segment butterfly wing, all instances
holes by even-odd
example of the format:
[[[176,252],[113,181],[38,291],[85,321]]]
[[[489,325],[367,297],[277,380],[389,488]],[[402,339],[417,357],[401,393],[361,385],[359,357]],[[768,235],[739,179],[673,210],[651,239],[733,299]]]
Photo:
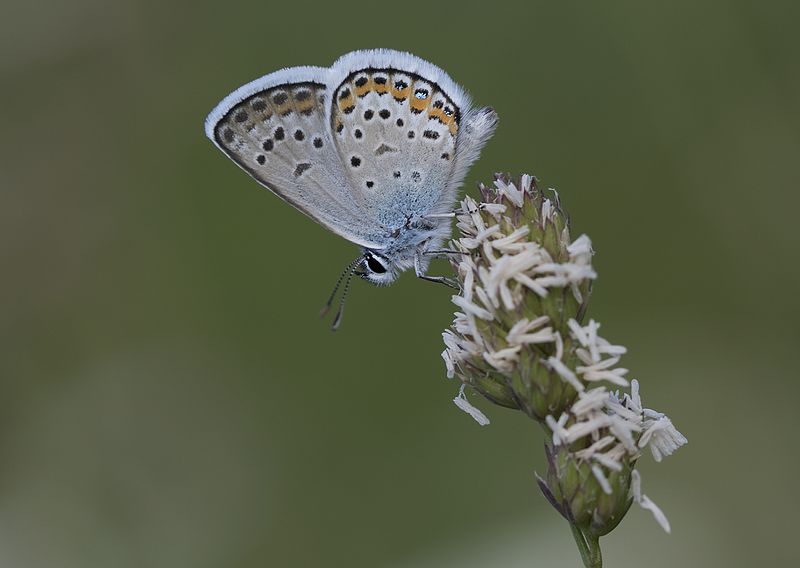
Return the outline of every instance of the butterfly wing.
[[[400,227],[409,216],[445,212],[453,207],[458,189],[471,165],[496,127],[497,115],[490,109],[474,109],[468,96],[443,70],[411,54],[388,50],[371,50],[350,53],[339,59],[332,67],[329,79],[331,98],[328,104],[327,119],[333,140],[351,186],[364,194],[369,214],[384,227]]]
[[[247,84],[230,94],[207,117],[205,125],[206,134],[226,155],[261,184],[329,230],[359,245],[375,248],[380,246],[370,236],[379,235],[382,230],[370,224],[364,213],[367,203],[363,194],[351,186],[336,149],[326,119],[328,69],[313,67],[296,67],[275,72]]]

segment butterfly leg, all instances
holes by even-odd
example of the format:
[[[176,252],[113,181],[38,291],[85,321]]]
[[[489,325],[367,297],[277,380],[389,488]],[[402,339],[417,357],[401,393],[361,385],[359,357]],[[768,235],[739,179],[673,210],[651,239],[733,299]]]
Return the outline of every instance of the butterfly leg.
[[[455,218],[461,215],[472,213],[472,211],[464,212],[460,207],[446,213],[432,214],[425,215],[420,218],[428,220],[433,220],[449,218]],[[484,203],[478,203],[477,210],[484,210]]]
[[[460,291],[461,288],[456,280],[452,278],[441,276],[430,276],[425,274],[425,270],[423,267],[422,256],[429,253],[429,251],[425,251],[424,244],[417,248],[414,260],[415,272],[418,278],[432,282],[440,283],[452,288]]]
[[[435,257],[440,257],[450,255],[465,255],[469,254],[468,252],[460,251],[445,249],[439,249],[437,250],[426,250],[423,254]]]

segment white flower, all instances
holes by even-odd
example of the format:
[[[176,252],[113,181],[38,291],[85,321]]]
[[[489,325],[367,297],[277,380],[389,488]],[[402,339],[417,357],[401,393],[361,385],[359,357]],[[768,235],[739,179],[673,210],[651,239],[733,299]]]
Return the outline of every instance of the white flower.
[[[649,444],[652,455],[656,462],[660,462],[664,457],[672,454],[679,448],[689,442],[673,425],[669,417],[663,416],[655,420],[650,420],[645,422],[645,430],[638,442],[639,447],[643,448]]]
[[[639,383],[635,379],[632,384],[631,406],[640,410],[643,417],[643,427],[644,431],[638,442],[639,449],[649,445],[652,455],[656,462],[662,461],[663,457],[671,455],[682,446],[688,443],[687,438],[676,429],[671,421],[666,415],[648,408],[642,408],[641,398],[639,392]]]

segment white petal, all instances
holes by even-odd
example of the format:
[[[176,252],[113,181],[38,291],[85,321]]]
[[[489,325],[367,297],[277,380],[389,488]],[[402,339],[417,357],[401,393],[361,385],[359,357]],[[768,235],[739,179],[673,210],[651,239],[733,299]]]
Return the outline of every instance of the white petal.
[[[559,360],[551,356],[547,361],[551,367],[563,380],[572,385],[575,390],[579,392],[584,390],[584,385],[579,381],[574,373]]]
[[[599,483],[601,487],[605,493],[610,495],[612,493],[612,489],[607,479],[603,473],[599,465],[595,464],[591,466],[591,470],[593,474]]]
[[[488,425],[490,421],[480,410],[475,407],[468,401],[464,392],[464,385],[462,385],[457,396],[453,400],[456,406],[471,416],[479,425],[483,426]]]

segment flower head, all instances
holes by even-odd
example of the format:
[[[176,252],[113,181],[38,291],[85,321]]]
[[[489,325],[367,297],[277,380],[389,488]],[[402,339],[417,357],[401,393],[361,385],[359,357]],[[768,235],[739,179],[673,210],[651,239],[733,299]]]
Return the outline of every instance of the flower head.
[[[600,359],[600,355],[615,354],[614,348],[596,337],[596,327],[577,338],[570,325],[580,326],[595,274],[591,264],[592,251],[590,239],[585,234],[572,241],[568,222],[556,192],[545,193],[537,190],[534,177],[524,175],[514,184],[507,176],[497,175],[493,187],[480,186],[482,204],[467,196],[462,202],[458,225],[461,235],[454,246],[462,255],[453,261],[462,291],[452,299],[458,309],[452,327],[443,333],[446,349],[443,354],[449,378],[455,376],[493,402],[522,411],[539,420],[566,409],[583,387],[573,371],[584,352],[575,349],[580,344],[588,348],[585,373],[595,380],[620,374]]]
[[[585,317],[592,285],[597,276],[592,264],[593,249],[586,234],[572,240],[568,218],[555,191],[540,192],[533,177],[524,175],[513,182],[507,175],[496,175],[493,187],[480,186],[481,202],[465,197],[458,218],[459,238],[454,241],[454,268],[462,291],[451,299],[457,307],[452,326],[442,334],[446,348],[442,354],[449,378],[457,378],[462,383],[454,402],[483,426],[490,420],[467,400],[465,388],[471,388],[490,401],[508,408],[521,410],[544,426],[549,435],[545,445],[548,463],[546,479],[538,478],[541,490],[553,506],[569,521],[586,566],[596,566],[599,558],[598,538],[616,528],[633,502],[650,511],[667,532],[671,529],[665,515],[641,490],[641,478],[634,466],[647,446],[657,462],[688,442],[665,414],[643,407],[637,380],[628,381],[628,370],[619,364],[627,349],[600,336],[601,323]]]

